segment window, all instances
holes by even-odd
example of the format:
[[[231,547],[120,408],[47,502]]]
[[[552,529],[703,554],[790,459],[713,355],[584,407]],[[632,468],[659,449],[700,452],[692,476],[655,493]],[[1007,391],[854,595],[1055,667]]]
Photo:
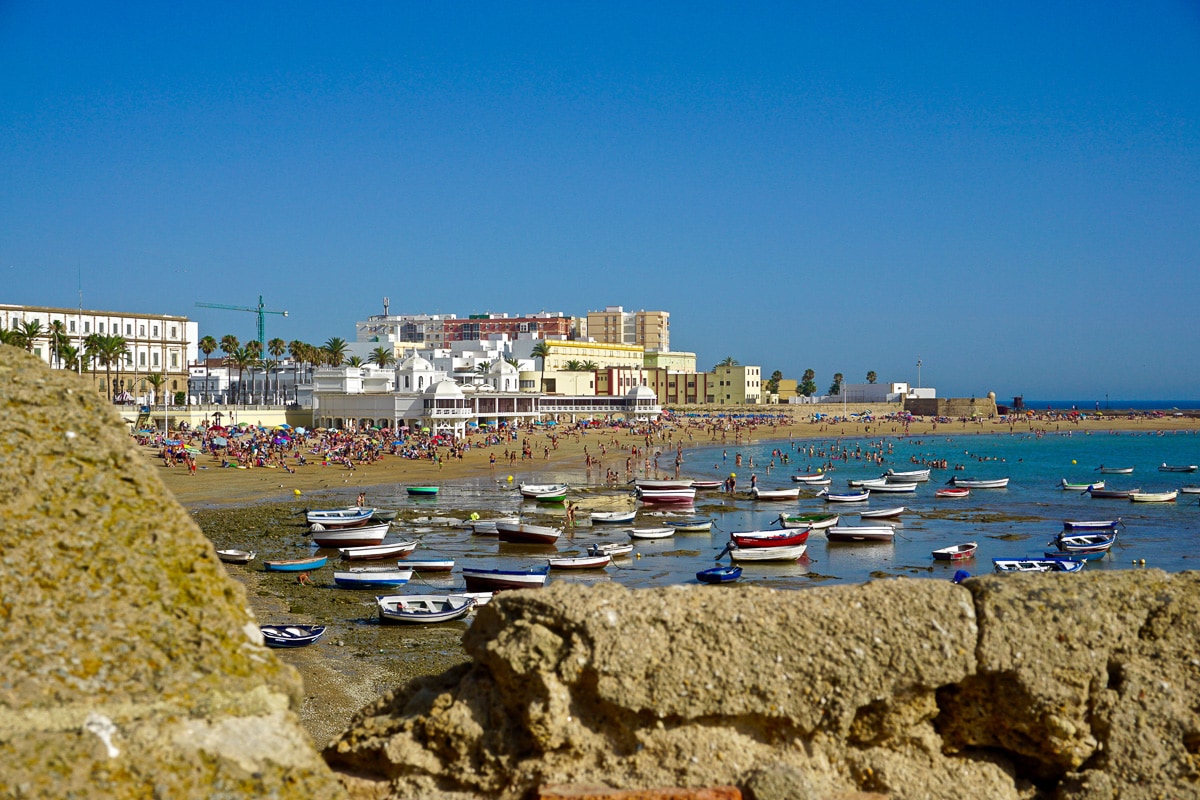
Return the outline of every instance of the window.
[[[146,355],[144,351],[139,354],[139,366],[146,366]]]
[[[176,326],[172,325],[170,329],[170,337],[172,338],[176,338],[177,334],[176,332],[177,330]]]
[[[84,321],[83,326],[83,331],[85,334],[90,333],[90,328],[91,324],[90,321]]]
[[[143,324],[139,326],[138,333],[139,337],[145,337],[146,326]]]
[[[99,323],[98,324],[98,332],[102,334],[105,332],[105,325],[103,322]]]
[[[170,355],[171,367],[173,369],[178,367],[178,354],[176,351],[172,351]]]
[[[70,321],[69,324],[69,332],[71,333],[75,333],[76,331],[76,325],[75,321]]]
[[[157,351],[152,354],[152,363],[155,367],[159,366],[159,354]]]
[[[154,337],[158,337],[159,328],[157,324],[152,327],[152,334]]]

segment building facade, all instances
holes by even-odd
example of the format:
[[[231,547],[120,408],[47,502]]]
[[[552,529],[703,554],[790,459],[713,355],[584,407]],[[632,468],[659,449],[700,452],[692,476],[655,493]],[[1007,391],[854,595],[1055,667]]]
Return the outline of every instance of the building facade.
[[[719,365],[712,370],[717,384],[713,402],[719,405],[749,405],[762,403],[761,367],[741,365]]]
[[[84,359],[79,368],[82,373],[92,375],[97,390],[122,402],[145,404],[161,401],[147,377],[157,373],[164,377],[163,391],[173,400],[175,394],[188,391],[189,363],[197,359],[198,325],[185,317],[159,314],[144,314],[47,307],[0,304],[0,328],[11,329],[37,320],[43,335],[34,342],[33,353],[52,367],[64,366],[48,333],[57,328],[65,338],[65,343],[83,353],[87,338],[92,335],[119,336],[125,340],[126,352],[120,362],[107,368],[90,359]]]
[[[598,342],[641,346],[645,351],[670,351],[669,312],[640,310],[635,312],[625,312],[622,306],[607,306],[603,311],[589,311],[587,315],[587,336]]]

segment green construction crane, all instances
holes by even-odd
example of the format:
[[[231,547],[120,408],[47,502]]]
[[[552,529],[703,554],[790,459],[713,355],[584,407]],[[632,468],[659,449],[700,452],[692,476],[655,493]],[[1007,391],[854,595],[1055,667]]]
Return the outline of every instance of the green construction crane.
[[[289,316],[287,311],[264,310],[263,298],[260,294],[257,308],[197,302],[195,306],[199,307],[250,312],[257,314],[257,340],[265,350],[266,345],[265,334],[265,314],[278,314],[284,317]]]

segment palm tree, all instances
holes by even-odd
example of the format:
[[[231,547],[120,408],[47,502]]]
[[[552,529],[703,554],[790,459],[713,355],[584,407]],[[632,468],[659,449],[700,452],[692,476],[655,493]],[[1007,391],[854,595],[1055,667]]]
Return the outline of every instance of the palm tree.
[[[243,347],[239,346],[226,356],[224,361],[227,365],[236,367],[238,371],[238,394],[235,402],[242,402],[243,390],[243,372],[253,364],[257,360],[252,350],[248,347]]]
[[[492,362],[490,360],[486,360],[476,365],[476,372],[481,375],[486,375],[492,366]]]
[[[843,381],[843,374],[839,372],[834,374],[833,381],[829,389],[828,394],[833,395],[840,395]]]
[[[4,344],[14,346],[19,346],[18,339],[18,335],[15,329],[6,329],[0,328],[0,344]]]
[[[346,365],[353,367],[360,367],[364,365],[364,363],[361,357],[357,355],[352,355],[345,361]]]
[[[595,371],[599,370],[599,366],[596,362],[589,360],[583,361],[580,365],[580,371]]]
[[[388,347],[380,346],[374,349],[369,357],[369,361],[381,368],[385,368],[394,364],[396,360],[394,350]]]
[[[546,340],[539,340],[532,349],[531,353],[531,357],[541,359],[542,361],[542,370],[544,371],[545,360],[551,353],[551,346]]]
[[[817,391],[817,386],[815,382],[815,372],[811,369],[807,369],[803,372],[801,383],[798,390],[803,396],[812,397]]]
[[[719,367],[730,367],[739,365],[738,360],[731,356],[727,356],[719,362],[716,366]]]
[[[779,390],[779,386],[780,382],[783,378],[783,373],[779,370],[775,370],[771,375],[767,383],[768,391],[772,394],[777,394]]]
[[[98,362],[106,368],[106,379],[108,383],[110,401],[115,402],[116,394],[116,383],[112,377],[112,365],[117,365],[117,374],[119,379],[121,365],[124,357],[128,356],[128,344],[124,337],[119,335],[98,335],[96,341],[96,348],[94,355]]]
[[[519,359],[512,357],[505,357],[504,361],[510,364],[514,367],[520,369],[520,364]]]
[[[875,384],[877,379],[877,375],[875,371],[867,371],[866,379],[869,384]]]
[[[573,359],[567,361],[564,366],[566,371],[582,371],[582,362],[578,360]]]
[[[205,361],[205,391],[208,392],[209,384],[209,374],[208,359],[219,347],[217,340],[212,335],[207,335],[200,339],[197,346],[200,351],[204,353]],[[211,401],[211,392],[208,399]]]
[[[322,348],[325,352],[330,365],[335,367],[343,365],[347,348],[347,343],[341,337],[331,337],[325,343]]]
[[[79,349],[69,344],[63,344],[58,354],[59,364],[60,369],[75,371],[79,365],[80,353]]]
[[[276,377],[276,389],[275,394],[277,403],[279,392],[279,376],[278,369],[282,355],[286,352],[287,344],[280,338],[276,337],[267,342],[267,349],[272,357],[272,364]]]
[[[155,394],[156,402],[162,400],[162,396],[161,391],[166,382],[166,376],[158,372],[147,375],[146,380],[155,389]],[[162,403],[165,404],[165,399]]]
[[[308,345],[300,340],[293,340],[287,344],[289,356],[296,363],[298,371],[305,362]],[[302,376],[298,374],[296,382],[299,384]]]
[[[52,320],[48,328],[47,336],[52,356],[51,364],[61,367],[61,352],[63,347],[69,344],[69,339],[67,335],[65,323],[61,320]]]
[[[24,348],[27,352],[32,353],[37,339],[42,338],[43,334],[40,320],[34,319],[17,323],[16,329],[18,337],[18,345]]]

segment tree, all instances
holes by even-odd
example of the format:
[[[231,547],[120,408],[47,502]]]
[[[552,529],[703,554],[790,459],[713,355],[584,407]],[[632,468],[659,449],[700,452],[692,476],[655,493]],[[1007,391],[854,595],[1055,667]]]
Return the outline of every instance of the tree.
[[[15,346],[20,346],[18,342],[18,335],[16,329],[6,329],[0,328],[0,344]]]
[[[205,390],[208,395],[209,402],[211,402],[211,394],[209,391],[209,383],[210,373],[208,363],[208,359],[219,347],[217,340],[212,335],[207,335],[200,339],[198,343],[198,349],[205,355]]]
[[[520,364],[519,359],[512,357],[505,357],[504,361],[510,364],[514,367],[520,369]]]
[[[866,379],[869,384],[875,384],[877,379],[877,373],[873,370],[866,373]]]
[[[588,360],[581,363],[579,367],[581,371],[596,371],[600,368],[597,363],[590,360]]]
[[[803,374],[801,382],[798,390],[801,395],[808,397],[815,395],[817,391],[817,386],[815,382],[815,372],[811,369],[806,369]]]
[[[843,379],[843,374],[839,372],[834,374],[833,381],[827,393],[830,395],[836,396],[841,394]]]
[[[288,352],[293,361],[296,363],[298,368],[302,366],[306,362],[306,358],[309,345],[300,340],[292,340],[288,345]],[[299,374],[296,379],[298,384],[302,381]]]
[[[566,371],[581,371],[582,367],[582,361],[572,359],[567,361],[564,366]]]
[[[544,372],[545,366],[545,360],[551,353],[551,346],[546,340],[539,340],[532,349],[531,356],[542,360],[542,369]]]
[[[767,382],[767,389],[770,394],[778,394],[780,381],[783,379],[783,373],[779,370],[775,370],[771,375]]]
[[[61,369],[74,371],[78,368],[80,361],[80,351],[75,347],[69,344],[64,344],[58,354]]]
[[[717,363],[716,367],[727,367],[738,366],[739,364],[738,360],[731,356],[727,356],[719,362]]]
[[[18,338],[17,345],[24,348],[27,352],[32,353],[37,339],[42,338],[43,334],[40,320],[36,319],[18,322],[15,328]]]
[[[146,376],[146,381],[155,389],[155,402],[164,401],[162,393],[162,389],[166,382],[166,376],[161,373],[156,372]]]
[[[67,335],[65,323],[61,320],[52,320],[49,326],[47,337],[50,347],[52,357],[51,364],[61,368],[61,352],[63,347],[69,345],[69,339]]]
[[[486,360],[476,365],[476,372],[481,375],[486,375],[492,366],[492,362],[490,360]]]
[[[120,368],[123,358],[128,355],[128,345],[124,337],[117,335],[110,335],[94,334],[95,338],[89,337],[94,348],[92,356],[98,364],[105,367],[110,401],[116,402],[116,383],[112,377],[112,367],[116,364],[118,379],[120,375]]]
[[[371,354],[369,360],[382,369],[395,364],[396,360],[394,350],[389,347],[379,346],[374,349]]]
[[[345,362],[346,365],[353,367],[361,367],[364,363],[361,357],[357,355],[353,355],[348,358]]]
[[[279,387],[279,376],[278,369],[282,356],[286,352],[287,344],[280,338],[276,337],[267,342],[267,349],[272,358],[271,362],[276,378],[276,385],[275,389],[276,399],[278,403]]]
[[[343,364],[348,346],[344,339],[337,337],[331,337],[325,343],[322,348],[325,352],[327,362],[330,366],[337,367]]]
[[[224,359],[225,364],[236,367],[238,371],[238,392],[234,402],[243,403],[244,390],[243,392],[243,374],[246,369],[250,367],[256,360],[252,350],[248,347],[238,346],[230,353]]]

